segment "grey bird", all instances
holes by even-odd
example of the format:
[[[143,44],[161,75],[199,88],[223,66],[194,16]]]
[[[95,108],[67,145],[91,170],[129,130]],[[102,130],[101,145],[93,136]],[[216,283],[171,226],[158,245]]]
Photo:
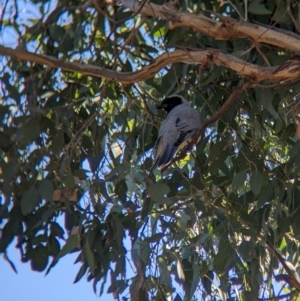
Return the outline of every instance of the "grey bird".
[[[158,138],[153,148],[154,156],[154,161],[151,170],[157,167],[160,170],[164,168],[172,159],[176,153],[184,148],[194,137],[197,132],[201,127],[203,123],[199,113],[191,107],[190,103],[181,95],[171,95],[164,99],[160,104],[155,107],[158,109],[164,109],[167,113],[166,119],[163,122],[159,130]]]

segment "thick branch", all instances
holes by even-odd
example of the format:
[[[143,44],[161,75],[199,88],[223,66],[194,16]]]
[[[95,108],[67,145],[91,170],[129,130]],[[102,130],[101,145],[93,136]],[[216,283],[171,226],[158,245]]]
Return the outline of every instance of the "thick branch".
[[[200,50],[193,50],[189,49],[181,50],[177,50],[165,53],[159,56],[151,63],[138,71],[132,72],[118,72],[88,64],[83,64],[75,62],[69,62],[59,59],[50,56],[32,53],[22,50],[5,47],[0,45],[0,55],[5,55],[23,61],[28,61],[47,66],[60,69],[64,71],[79,72],[84,75],[92,76],[111,80],[125,84],[130,84],[148,79],[156,74],[160,70],[170,64],[178,62],[207,64],[209,62],[213,62],[217,64],[233,70],[243,77],[249,77],[253,79],[257,82],[265,80],[279,81],[282,80],[292,80],[300,76],[299,61],[295,60],[281,66],[269,67],[261,67],[244,61],[233,56],[214,49]]]
[[[173,28],[178,27],[187,27],[206,34],[213,37],[218,40],[231,40],[248,37],[255,41],[275,46],[296,52],[297,54],[300,50],[300,35],[292,34],[287,31],[271,29],[257,24],[235,20],[231,18],[220,16],[221,21],[214,21],[202,15],[198,14],[198,15],[187,12],[179,12],[170,5],[158,5],[146,2],[147,3],[140,2],[136,0],[122,0],[122,5],[134,12],[140,11],[141,14],[170,21]]]

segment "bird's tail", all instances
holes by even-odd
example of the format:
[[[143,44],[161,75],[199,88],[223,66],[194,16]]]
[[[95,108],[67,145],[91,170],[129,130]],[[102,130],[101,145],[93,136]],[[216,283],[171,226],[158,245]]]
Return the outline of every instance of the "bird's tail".
[[[152,171],[156,168],[160,170],[170,162],[175,154],[176,150],[176,146],[175,148],[174,145],[168,145],[167,143],[160,153],[158,153],[155,159],[150,171]]]

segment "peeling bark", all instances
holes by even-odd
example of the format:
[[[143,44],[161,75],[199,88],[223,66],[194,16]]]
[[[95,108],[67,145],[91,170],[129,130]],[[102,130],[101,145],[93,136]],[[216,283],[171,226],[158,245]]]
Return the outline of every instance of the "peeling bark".
[[[219,21],[212,20],[200,14],[196,15],[188,12],[179,12],[170,5],[159,5],[146,2],[146,3],[135,0],[122,0],[123,7],[130,9],[132,12],[139,13],[149,17],[160,18],[164,20],[169,20],[171,28],[180,27],[186,27],[213,37],[217,40],[232,40],[240,38],[249,38],[257,42],[263,43],[299,53],[300,51],[300,36],[283,30],[278,30],[261,25],[255,24],[248,22],[238,21],[231,18],[218,15]]]
[[[297,60],[290,60],[282,66],[268,67],[263,67],[249,63],[237,58],[232,55],[224,53],[219,50],[210,49],[204,50],[191,50],[189,49],[167,52],[159,56],[151,63],[140,70],[132,72],[118,72],[88,64],[83,64],[75,62],[69,62],[45,55],[37,54],[22,50],[5,47],[0,45],[0,54],[24,61],[28,61],[43,65],[46,65],[52,68],[59,68],[64,71],[79,72],[84,75],[104,78],[125,84],[130,84],[148,79],[156,74],[160,70],[170,64],[178,62],[182,62],[194,64],[203,64],[214,63],[226,67],[235,71],[242,77],[248,77],[258,82],[266,80],[275,81],[292,80],[300,76],[300,62]]]

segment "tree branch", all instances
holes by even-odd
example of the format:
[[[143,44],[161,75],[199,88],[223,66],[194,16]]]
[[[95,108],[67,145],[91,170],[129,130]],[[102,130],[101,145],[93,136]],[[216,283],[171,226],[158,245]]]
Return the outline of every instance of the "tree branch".
[[[300,62],[297,60],[288,60],[289,63],[281,66],[269,67],[262,67],[244,61],[229,54],[224,53],[218,50],[210,49],[202,50],[192,49],[176,50],[171,52],[167,52],[159,56],[148,65],[140,70],[133,72],[119,72],[88,64],[83,64],[75,62],[70,62],[50,56],[28,52],[21,49],[14,49],[6,47],[0,45],[0,55],[9,56],[16,59],[24,61],[28,61],[47,66],[60,69],[64,71],[78,72],[84,75],[104,78],[125,84],[131,84],[145,80],[155,75],[160,70],[170,64],[178,62],[182,62],[196,64],[200,63],[206,65],[209,61],[233,70],[243,77],[248,77],[253,78],[257,82],[265,80],[277,81],[293,79],[300,77],[300,70],[299,66]]]
[[[200,14],[194,14],[187,12],[179,12],[173,7],[169,5],[159,5],[147,2],[146,3],[135,0],[122,0],[122,6],[129,9],[134,12],[140,11],[140,13],[144,15],[170,21],[170,28],[183,27],[191,28],[198,32],[201,32],[213,37],[217,40],[234,40],[240,38],[250,38],[255,41],[275,46],[298,53],[300,49],[300,35],[291,34],[287,31],[273,29],[260,25],[248,22],[238,21],[231,18],[218,15],[220,21],[214,21]]]
[[[234,102],[238,95],[242,93],[243,91],[247,89],[255,82],[251,81],[250,81],[246,83],[241,87],[236,88],[226,101],[218,112],[211,118],[205,121],[204,123],[193,138],[179,155],[172,159],[170,163],[169,163],[161,169],[161,172],[164,172],[169,166],[185,157],[186,156],[186,152],[197,142],[199,138],[204,132],[208,126],[214,123],[220,119],[228,109]]]

